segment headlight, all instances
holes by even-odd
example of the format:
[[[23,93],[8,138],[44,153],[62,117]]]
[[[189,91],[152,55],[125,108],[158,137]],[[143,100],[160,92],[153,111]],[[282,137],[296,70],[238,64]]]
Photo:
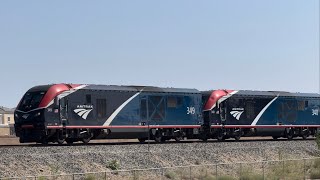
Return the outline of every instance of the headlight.
[[[37,117],[41,115],[41,112],[37,112],[39,113],[36,113],[34,117]]]
[[[18,114],[16,113],[15,112],[15,117],[18,118],[19,118]]]

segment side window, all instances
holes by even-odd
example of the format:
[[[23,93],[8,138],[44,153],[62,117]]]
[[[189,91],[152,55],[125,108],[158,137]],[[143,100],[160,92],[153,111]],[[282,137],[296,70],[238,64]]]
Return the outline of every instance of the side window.
[[[167,99],[167,107],[170,108],[176,108],[177,106],[177,98],[175,97],[170,97],[170,95]]]
[[[91,104],[92,103],[91,100],[91,96],[92,95],[88,94],[86,96],[86,104]]]
[[[227,116],[226,117],[227,109],[226,105],[227,101],[223,101],[225,102],[221,102],[220,105],[220,117],[222,121],[225,121]]]
[[[145,99],[141,99],[140,104],[140,114],[141,120],[147,120],[147,100]]]
[[[298,111],[304,111],[306,106],[306,105],[305,101],[299,100],[297,101],[298,107]]]
[[[96,102],[96,106],[97,110],[96,108],[97,113],[97,117],[100,118],[105,117],[106,115],[106,107],[107,109],[106,104],[106,99],[97,99]]]
[[[246,101],[246,106],[245,111],[246,109],[246,115],[248,119],[252,119],[255,118],[255,113],[254,109],[255,111],[254,107],[255,109],[254,102],[252,101],[248,101],[247,103]]]

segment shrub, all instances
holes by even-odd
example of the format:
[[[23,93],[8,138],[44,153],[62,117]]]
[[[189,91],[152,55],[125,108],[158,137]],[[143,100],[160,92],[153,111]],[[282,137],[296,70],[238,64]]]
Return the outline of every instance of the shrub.
[[[46,180],[46,178],[42,176],[41,176],[36,179],[40,180]]]
[[[83,179],[86,180],[95,180],[95,177],[92,175],[88,175]]]
[[[234,180],[239,178],[234,178],[230,176],[218,176],[216,179],[216,176],[212,175],[208,175],[206,176],[201,180]]]
[[[216,180],[216,177],[212,175],[208,175],[204,177],[203,180]]]
[[[313,167],[316,168],[320,168],[320,159],[316,159],[313,164]]]
[[[173,172],[166,172],[164,176],[169,179],[176,179],[176,174]]]
[[[236,179],[230,176],[220,176],[216,179],[221,180],[233,180]]]
[[[317,132],[316,135],[316,139],[315,139],[319,150],[320,148],[320,132]]]
[[[107,166],[107,168],[111,169],[112,170],[118,170],[120,167],[120,165],[118,161],[117,160],[113,160],[109,162]]]
[[[320,179],[320,170],[318,169],[312,169],[310,174],[310,178],[313,179]]]
[[[245,174],[241,176],[240,179],[241,180],[262,180],[265,178],[261,175],[255,174]]]

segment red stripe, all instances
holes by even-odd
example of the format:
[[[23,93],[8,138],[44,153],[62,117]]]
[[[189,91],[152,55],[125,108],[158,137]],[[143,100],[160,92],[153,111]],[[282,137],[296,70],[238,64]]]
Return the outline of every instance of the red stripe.
[[[32,125],[22,125],[21,128],[26,128],[24,129],[29,128],[34,128],[34,126]]]
[[[320,125],[257,125],[253,126],[249,125],[224,125],[226,126],[218,125],[211,125],[211,128],[223,128],[221,127],[228,128],[320,128]]]
[[[100,129],[111,129],[128,128],[144,128],[142,129],[149,128],[199,128],[202,126],[198,125],[150,125],[149,127],[147,126],[65,126],[65,128],[70,129],[79,129],[83,128]],[[64,128],[63,126],[47,126],[48,129],[57,129]]]

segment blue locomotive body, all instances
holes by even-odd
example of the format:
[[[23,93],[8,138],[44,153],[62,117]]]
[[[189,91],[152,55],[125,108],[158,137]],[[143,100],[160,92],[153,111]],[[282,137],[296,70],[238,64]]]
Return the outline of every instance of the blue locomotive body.
[[[21,142],[55,142],[63,143],[64,140],[70,143],[81,140],[87,143],[90,139],[113,138],[137,138],[141,141],[148,139],[152,139],[161,142],[173,138],[180,140],[186,137],[192,138],[197,136],[202,123],[201,93],[197,90],[193,89],[161,88],[156,87],[134,86],[116,86],[94,85],[82,85],[59,92],[55,89],[56,94],[50,98],[46,97],[52,93],[52,89],[43,90],[43,98],[38,102],[44,106],[36,109],[44,109],[44,113],[42,117],[43,127],[39,132],[35,121],[26,121],[23,117],[30,114],[34,110],[28,111],[23,111],[25,103],[21,103],[16,110],[16,129],[20,138]],[[34,140],[33,136],[39,137]],[[58,89],[61,89],[62,83]]]
[[[320,98],[319,94],[296,93],[280,92],[252,91],[224,91],[218,90],[211,92],[203,92],[211,97],[205,107],[205,124],[208,124],[211,128],[209,135],[221,139],[230,137],[234,137],[237,139],[241,136],[273,136],[274,138],[283,137],[287,137],[291,138],[299,136],[305,137],[310,135],[314,135],[317,130],[320,126],[320,118],[319,114],[320,104]]]
[[[179,141],[185,138],[193,138],[205,140],[214,138],[221,140],[232,138],[238,140],[243,136],[271,136],[275,138],[284,137],[290,139],[297,137],[306,138],[311,135],[315,135],[320,125],[319,111],[320,107],[320,94],[314,94],[280,92],[220,90],[201,92],[195,89],[164,88],[145,86],[118,86],[96,85],[55,84],[35,87],[28,90],[15,110],[15,128],[17,136],[20,137],[20,142],[39,142],[43,143],[54,142],[63,143],[65,140],[68,144],[79,140],[87,143],[92,139],[100,139],[121,138],[126,139],[137,138],[142,142],[148,139],[162,142],[171,139]]]

